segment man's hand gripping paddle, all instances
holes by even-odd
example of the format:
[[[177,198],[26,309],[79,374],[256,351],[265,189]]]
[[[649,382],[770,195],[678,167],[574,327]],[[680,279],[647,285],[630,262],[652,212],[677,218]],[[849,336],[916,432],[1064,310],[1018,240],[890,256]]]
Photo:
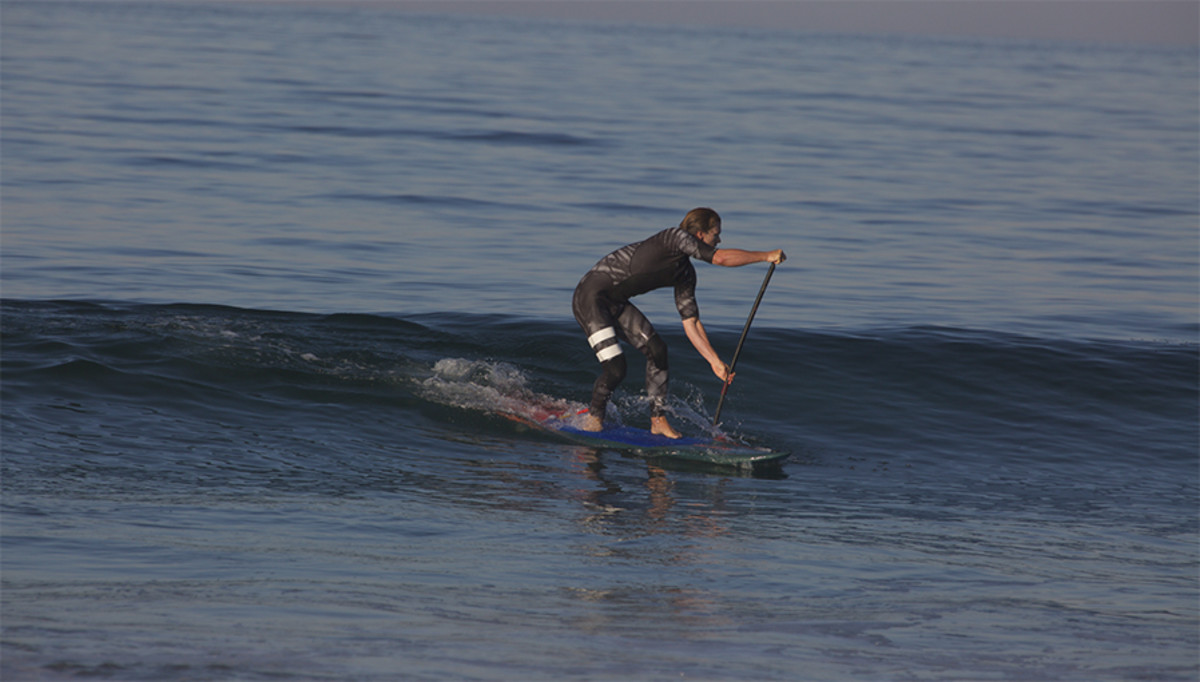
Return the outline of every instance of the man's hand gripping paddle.
[[[772,262],[766,274],[744,327],[727,372],[727,378],[722,389],[719,402],[713,418],[713,426],[717,426],[719,418],[728,389],[731,383],[734,369],[751,325],[774,270],[777,263]]]

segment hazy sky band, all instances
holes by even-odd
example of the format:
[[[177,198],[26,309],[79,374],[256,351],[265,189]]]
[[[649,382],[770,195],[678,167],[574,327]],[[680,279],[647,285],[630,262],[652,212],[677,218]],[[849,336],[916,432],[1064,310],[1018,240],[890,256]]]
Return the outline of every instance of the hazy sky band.
[[[534,17],[652,24],[745,26],[824,33],[924,35],[1064,40],[1086,42],[1192,45],[1200,44],[1200,1],[1196,0],[373,0],[343,0],[348,3],[390,5],[412,11]],[[340,0],[324,0],[324,4],[337,4]]]

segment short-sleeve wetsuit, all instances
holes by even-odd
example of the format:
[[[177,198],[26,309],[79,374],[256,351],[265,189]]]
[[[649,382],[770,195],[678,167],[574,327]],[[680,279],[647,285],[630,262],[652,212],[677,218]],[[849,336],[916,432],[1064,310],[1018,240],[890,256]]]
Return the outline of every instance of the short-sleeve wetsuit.
[[[664,230],[643,241],[624,246],[601,259],[579,282],[573,297],[574,316],[587,336],[589,344],[602,364],[602,373],[593,386],[591,413],[603,421],[608,400],[616,386],[624,379],[627,366],[618,340],[627,341],[647,357],[646,386],[653,417],[662,415],[668,388],[668,349],[647,318],[628,300],[634,296],[668,286],[674,286],[676,306],[682,319],[698,317],[699,311],[695,296],[696,272],[689,258],[697,258],[711,263],[716,249],[679,227]]]

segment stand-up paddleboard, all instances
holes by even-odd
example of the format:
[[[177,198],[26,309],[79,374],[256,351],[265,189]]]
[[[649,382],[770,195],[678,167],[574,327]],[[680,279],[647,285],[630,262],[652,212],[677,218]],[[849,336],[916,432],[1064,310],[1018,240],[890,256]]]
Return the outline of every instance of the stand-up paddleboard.
[[[601,431],[595,432],[579,429],[558,415],[539,413],[534,418],[506,413],[505,417],[572,443],[591,447],[631,452],[650,457],[660,457],[741,468],[751,468],[782,462],[790,453],[751,446],[727,439],[687,437],[674,439],[635,427],[610,425]]]

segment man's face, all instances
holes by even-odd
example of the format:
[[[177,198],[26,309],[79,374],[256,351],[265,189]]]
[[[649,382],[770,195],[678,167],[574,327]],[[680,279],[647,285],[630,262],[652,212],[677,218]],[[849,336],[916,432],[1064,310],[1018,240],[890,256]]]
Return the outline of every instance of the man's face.
[[[720,237],[722,229],[719,224],[709,232],[700,232],[700,239],[705,243],[715,248],[720,243],[721,239]]]

